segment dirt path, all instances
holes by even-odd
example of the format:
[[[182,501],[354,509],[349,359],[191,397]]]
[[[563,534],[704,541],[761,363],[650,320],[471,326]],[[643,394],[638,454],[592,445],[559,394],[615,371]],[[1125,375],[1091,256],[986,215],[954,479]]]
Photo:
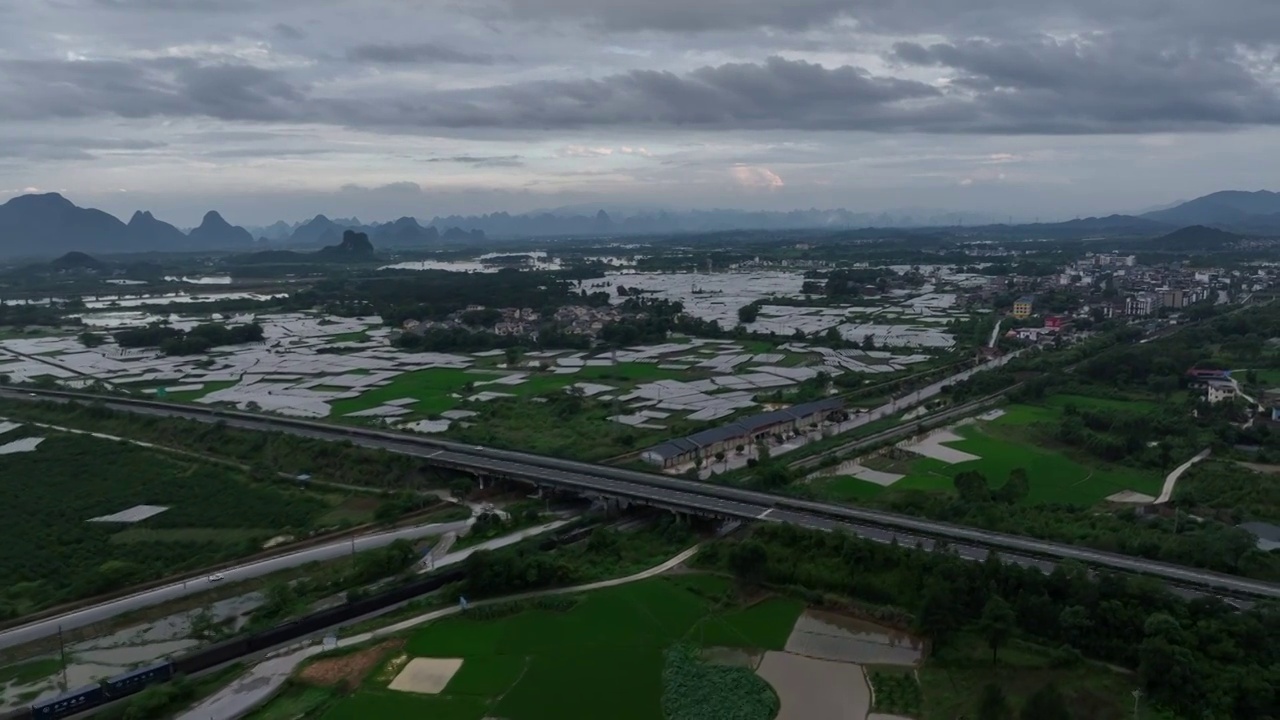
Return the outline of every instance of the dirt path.
[[[233,683],[179,716],[178,720],[207,720],[212,717],[221,720],[236,720],[245,716],[274,696],[303,661],[324,651],[314,638],[268,655],[268,659],[252,668]],[[659,565],[634,575],[575,586],[527,593],[475,602],[471,607],[514,601],[536,597],[583,592],[635,582],[657,576],[682,564],[698,551],[697,545]],[[460,613],[460,607],[454,606],[408,619],[379,629],[339,640],[336,646],[346,647],[407,630],[432,621]],[[479,545],[445,557],[437,563],[437,567],[445,566],[484,546]]]

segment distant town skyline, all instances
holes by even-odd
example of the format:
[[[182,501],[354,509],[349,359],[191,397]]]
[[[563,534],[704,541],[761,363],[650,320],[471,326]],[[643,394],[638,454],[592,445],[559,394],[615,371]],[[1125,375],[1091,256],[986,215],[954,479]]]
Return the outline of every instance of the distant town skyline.
[[[865,3],[807,0],[782,4],[753,0],[491,0],[457,3],[440,0],[274,0],[8,0],[0,9],[0,197],[52,191],[125,218],[139,208],[186,227],[214,208],[237,224],[262,225],[325,214],[374,220],[504,211],[516,213],[565,205],[759,209],[845,208],[859,213],[919,208],[1049,220],[1150,209],[1224,189],[1280,189],[1266,149],[1280,146],[1280,4],[1269,1],[1071,0],[1048,7],[1008,0]]]

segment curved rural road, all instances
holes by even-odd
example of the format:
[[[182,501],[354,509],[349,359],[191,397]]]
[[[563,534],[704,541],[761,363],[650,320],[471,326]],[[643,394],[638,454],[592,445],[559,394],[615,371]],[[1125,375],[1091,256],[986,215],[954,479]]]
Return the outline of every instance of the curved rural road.
[[[183,581],[141,592],[62,615],[41,620],[0,632],[0,650],[58,634],[59,629],[70,630],[106,620],[119,615],[208,590],[212,584],[204,574]],[[429,524],[345,539],[242,565],[220,571],[224,584],[252,579],[313,562],[337,559],[351,554],[388,545],[398,539],[414,539],[464,530],[474,523],[473,518],[461,521]]]
[[[178,720],[233,720],[243,717],[271,698],[304,660],[326,651],[322,644],[307,644],[301,648],[296,644],[279,652],[283,653],[259,663],[234,682],[181,715],[177,716]],[[575,586],[525,593],[475,602],[472,607],[544,596],[582,592],[620,585],[654,577],[683,563],[696,553],[698,546],[694,546],[661,564],[634,575]],[[461,608],[455,605],[401,621],[376,630],[338,640],[337,647],[347,647],[399,632],[442,618],[461,613]],[[491,549],[516,542],[535,532],[543,532],[558,524],[553,524],[497,539],[446,556],[437,562],[437,568],[460,562],[473,552],[483,549]]]
[[[1158,498],[1156,499],[1155,504],[1164,504],[1170,501],[1177,482],[1181,475],[1193,465],[1207,458],[1211,452],[1211,448],[1206,448],[1189,460],[1176,468],[1166,478],[1162,490]]]

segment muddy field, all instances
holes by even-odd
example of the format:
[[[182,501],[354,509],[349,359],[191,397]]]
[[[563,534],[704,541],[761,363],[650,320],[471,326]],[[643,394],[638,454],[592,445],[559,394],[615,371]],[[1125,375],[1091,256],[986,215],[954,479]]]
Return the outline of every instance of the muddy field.
[[[862,664],[914,666],[922,659],[922,646],[918,639],[877,625],[838,614],[809,610],[798,618],[782,652],[769,652],[764,655],[756,669],[757,674],[771,685],[779,697],[781,705],[777,720],[809,720],[815,718],[838,720],[867,720],[871,705],[871,692]],[[885,720],[895,720],[890,716],[879,716]]]
[[[318,660],[302,669],[297,676],[300,681],[324,687],[332,687],[341,685],[351,688],[358,687],[365,677],[389,654],[399,649],[404,642],[400,640],[392,640],[351,654]]]
[[[797,621],[785,647],[788,652],[820,659],[850,663],[913,666],[922,660],[923,648],[919,639],[867,622],[828,612],[810,610],[805,612]]]
[[[785,652],[767,652],[756,673],[771,685],[779,697],[781,705],[776,720],[865,720],[871,705],[870,691],[861,667],[850,663],[821,660]]]

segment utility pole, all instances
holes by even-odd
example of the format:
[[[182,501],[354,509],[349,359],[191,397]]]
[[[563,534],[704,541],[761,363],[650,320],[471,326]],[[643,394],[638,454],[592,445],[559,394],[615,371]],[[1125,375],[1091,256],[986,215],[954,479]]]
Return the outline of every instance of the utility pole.
[[[58,634],[60,649],[62,684],[62,688],[64,692],[68,690],[67,667],[64,638],[63,637],[62,627],[59,623],[58,628]]]

